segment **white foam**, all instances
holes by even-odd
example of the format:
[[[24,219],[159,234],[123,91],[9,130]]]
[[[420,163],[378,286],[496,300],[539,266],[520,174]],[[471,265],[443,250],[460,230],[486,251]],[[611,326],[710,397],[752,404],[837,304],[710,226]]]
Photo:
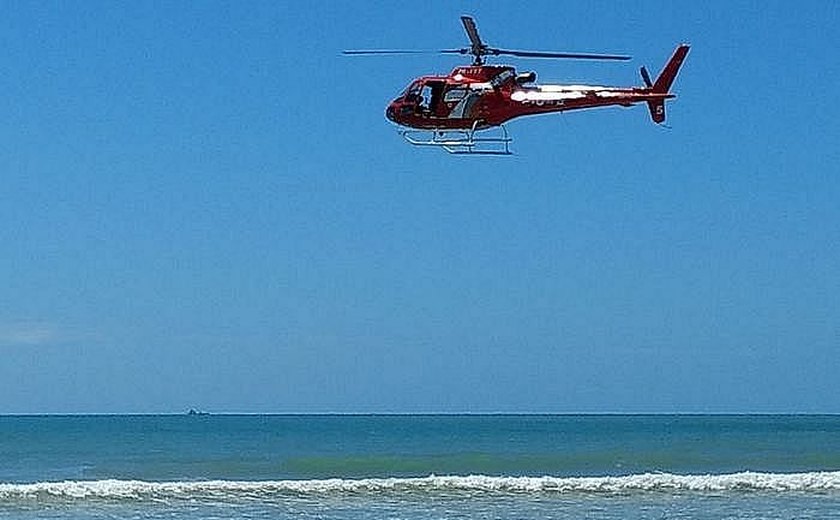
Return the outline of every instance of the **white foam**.
[[[225,480],[158,482],[131,480],[113,480],[42,482],[27,484],[0,484],[0,500],[33,499],[48,497],[75,499],[97,498],[104,499],[124,499],[256,497],[284,494],[376,493],[387,492],[425,493],[461,491],[497,493],[571,493],[575,492],[596,493],[676,491],[707,492],[738,491],[840,491],[840,471],[833,472],[783,473],[745,472],[721,475],[682,475],[663,473],[655,473],[610,477],[502,477],[478,475],[468,476],[431,476],[420,478],[390,478],[248,481],[229,481]]]

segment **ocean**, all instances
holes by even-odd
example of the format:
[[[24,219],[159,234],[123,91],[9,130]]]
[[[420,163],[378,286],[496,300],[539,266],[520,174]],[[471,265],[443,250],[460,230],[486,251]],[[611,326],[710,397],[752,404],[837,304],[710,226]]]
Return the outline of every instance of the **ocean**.
[[[0,416],[0,518],[29,519],[183,519],[262,518],[298,520],[589,519],[840,519],[840,416],[566,415],[167,415],[155,416]]]

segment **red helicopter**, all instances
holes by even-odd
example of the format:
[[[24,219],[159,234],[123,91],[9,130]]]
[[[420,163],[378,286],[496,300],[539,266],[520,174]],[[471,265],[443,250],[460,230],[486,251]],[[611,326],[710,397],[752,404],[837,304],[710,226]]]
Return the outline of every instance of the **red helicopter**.
[[[447,76],[424,76],[414,80],[387,108],[385,117],[402,127],[400,133],[411,145],[439,147],[456,154],[510,154],[509,145],[512,140],[503,123],[521,116],[616,105],[627,107],[637,103],[647,103],[653,121],[658,124],[665,122],[665,100],[675,97],[670,88],[689,50],[689,44],[680,44],[657,78],[653,82],[645,67],[640,67],[643,87],[614,87],[587,85],[536,85],[536,72],[517,73],[512,65],[485,65],[485,57],[503,55],[530,58],[552,58],[598,60],[630,60],[629,56],[596,54],[511,50],[489,47],[480,39],[473,17],[463,15],[461,19],[471,45],[466,48],[431,51],[446,54],[471,54],[474,58],[471,66],[458,66]],[[413,54],[425,51],[396,50],[352,50],[343,52],[347,55],[396,54]],[[486,130],[496,130],[489,136]]]

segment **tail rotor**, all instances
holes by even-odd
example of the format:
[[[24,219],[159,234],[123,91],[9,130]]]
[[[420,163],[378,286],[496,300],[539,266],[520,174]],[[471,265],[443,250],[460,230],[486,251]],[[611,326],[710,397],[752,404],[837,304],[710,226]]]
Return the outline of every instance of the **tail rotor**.
[[[642,66],[640,69],[640,73],[643,80],[647,88],[653,88],[653,83],[649,74],[646,68],[647,67]]]

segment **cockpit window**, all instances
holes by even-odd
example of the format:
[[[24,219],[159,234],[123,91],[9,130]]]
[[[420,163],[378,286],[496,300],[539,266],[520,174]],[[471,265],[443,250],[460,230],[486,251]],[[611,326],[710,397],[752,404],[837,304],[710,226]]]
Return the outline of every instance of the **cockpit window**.
[[[412,83],[403,91],[402,96],[405,97],[412,96],[416,97],[420,92],[422,86],[422,82],[416,81]]]

